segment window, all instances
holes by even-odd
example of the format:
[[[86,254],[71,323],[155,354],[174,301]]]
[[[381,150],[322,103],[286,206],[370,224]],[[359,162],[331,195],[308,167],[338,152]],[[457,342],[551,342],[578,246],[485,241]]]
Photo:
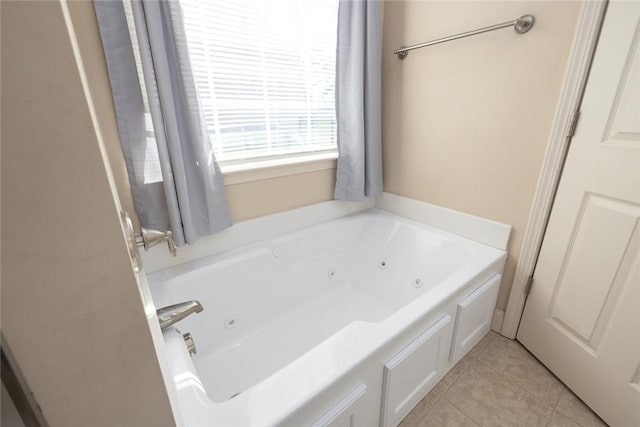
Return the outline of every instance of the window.
[[[336,149],[335,88],[335,62],[338,0],[231,0],[219,1],[181,0],[190,58],[207,128],[218,161],[227,162],[305,153],[322,152]]]

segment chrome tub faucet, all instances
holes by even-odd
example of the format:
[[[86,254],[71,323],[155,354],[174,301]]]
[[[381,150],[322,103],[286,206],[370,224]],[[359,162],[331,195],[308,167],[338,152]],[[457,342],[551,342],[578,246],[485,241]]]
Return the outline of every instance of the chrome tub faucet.
[[[163,330],[171,326],[181,320],[194,313],[198,313],[204,310],[200,302],[193,300],[164,307],[157,310],[157,314],[161,329]]]

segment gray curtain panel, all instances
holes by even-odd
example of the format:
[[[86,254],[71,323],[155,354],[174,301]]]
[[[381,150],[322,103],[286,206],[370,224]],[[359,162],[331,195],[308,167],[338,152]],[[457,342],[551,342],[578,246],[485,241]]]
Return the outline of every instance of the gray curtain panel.
[[[189,59],[180,5],[177,1],[157,0],[144,1],[134,0],[132,6],[150,112],[152,118],[163,181],[145,185],[143,170],[147,143],[144,120],[144,106],[122,0],[95,0],[95,8],[108,67],[122,148],[126,161],[136,209],[143,226],[160,230],[171,229],[176,245],[193,244],[199,237],[217,232],[231,225],[222,178],[202,116]]]
[[[382,1],[374,0],[340,0],[338,14],[336,77],[336,105],[338,156],[335,198],[343,200],[360,201],[366,196],[375,196],[383,191],[381,140],[381,101]]]

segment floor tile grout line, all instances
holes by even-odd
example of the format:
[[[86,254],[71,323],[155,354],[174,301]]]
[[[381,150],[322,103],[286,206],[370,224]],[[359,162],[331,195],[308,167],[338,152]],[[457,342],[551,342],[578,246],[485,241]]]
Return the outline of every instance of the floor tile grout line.
[[[568,414],[557,408],[558,405],[562,397],[562,394],[566,393],[570,393],[576,397],[585,407],[590,413],[606,426],[609,425],[603,420],[583,401],[568,387],[563,383],[564,387],[563,392],[557,402],[555,410],[562,415],[568,418],[580,426],[584,427],[582,423],[578,420],[574,418],[571,414]]]
[[[580,422],[570,415],[565,413],[557,408],[563,394],[568,392],[573,393],[568,387],[533,354],[517,340],[509,340],[511,342],[521,346],[529,354],[533,357],[536,362],[542,366],[561,384],[563,388],[552,406],[548,405],[537,397],[523,388],[517,383],[513,381],[501,372],[481,360],[480,357],[500,335],[497,335],[492,338],[478,354],[472,358],[502,377],[507,381],[532,397],[545,407],[551,407],[551,412],[545,425],[548,426],[552,419],[554,413],[557,412],[573,421],[581,427],[585,427]],[[462,374],[452,383],[451,387],[461,378]],[[470,363],[465,369],[465,372],[471,365]],[[591,410],[586,404],[584,405],[590,410]]]
[[[558,396],[553,405],[547,405],[547,404],[525,389],[524,391],[532,396],[541,403],[546,406],[550,406],[554,411],[564,391],[564,390],[569,388],[554,374],[532,354],[520,343],[516,340],[509,340],[510,342],[520,346],[535,359],[535,362],[540,365],[551,375],[563,386],[563,390]],[[519,384],[513,381],[501,372],[496,369],[490,365],[476,358],[480,363],[489,368],[493,371],[501,375],[514,385],[522,389]],[[491,342],[495,341],[495,336],[494,338]],[[484,352],[483,350],[478,356]]]
[[[521,342],[516,339],[512,340],[512,341],[517,343],[542,366],[559,382],[563,385],[563,391],[558,398],[554,406],[554,410],[556,409],[559,402],[563,394],[568,391],[573,394],[575,394],[566,384],[533,353],[525,346]],[[577,421],[562,412],[562,411],[558,410],[558,412],[568,417],[580,425]],[[589,410],[593,411],[589,406],[585,404]]]
[[[519,385],[514,383],[501,373],[495,370],[486,364],[479,360],[480,359],[475,358],[476,362],[488,368],[493,372],[518,389],[528,394],[540,403],[544,405],[544,403],[542,402],[533,395],[522,389]],[[452,405],[458,409],[466,416],[470,418],[475,422],[475,420],[468,415],[461,409],[455,405],[448,399],[446,400],[452,404]],[[463,377],[460,375],[454,382],[451,386],[452,386]],[[551,418],[551,414],[546,421],[545,426],[547,425]],[[473,363],[473,362],[468,365],[466,369],[470,369],[469,368]],[[476,422],[479,426],[483,427],[483,424]],[[442,398],[446,398],[443,394]],[[553,409],[551,413],[553,415]]]
[[[495,369],[489,365],[480,360],[476,361],[489,369],[523,392],[530,396],[535,400],[545,407],[551,409],[551,412],[554,412],[555,404],[552,406],[547,404],[541,400],[536,396],[528,391],[519,384],[513,381],[501,372]]]
[[[528,391],[502,373],[480,360],[480,356],[489,348],[491,344],[503,335],[496,333],[489,341],[482,350],[478,353],[474,359],[479,363],[483,365],[517,388],[530,396],[535,400],[545,407],[551,407],[551,411],[547,421],[546,426],[550,422],[557,405],[564,391],[562,390],[552,407],[541,400],[539,398]],[[503,337],[511,342],[521,346],[530,354],[532,354],[523,345],[516,340],[510,340],[509,338]],[[557,379],[557,377],[536,358],[532,355],[537,363],[538,363],[542,366]],[[565,389],[567,387],[558,379]],[[468,369],[471,365],[470,363],[464,370]],[[455,384],[460,378],[461,376],[456,379]]]
[[[568,418],[577,424],[581,427],[584,427],[583,424],[576,419],[572,416],[571,415],[564,412],[562,410],[556,409],[556,413],[557,412],[564,416]],[[590,408],[586,407],[590,410]],[[605,425],[607,425],[606,422]]]
[[[563,389],[554,403],[552,412],[550,418],[552,417],[554,412],[557,412],[564,416],[568,418],[580,426],[584,427],[580,422],[570,415],[565,413],[557,407],[564,393],[568,393],[575,394],[561,379],[544,364],[541,360],[519,341],[516,339],[510,341],[520,346],[540,365],[562,385]],[[494,369],[489,365],[480,361],[483,364],[496,372],[501,373]],[[581,401],[589,411],[594,412],[588,405]],[[544,402],[540,401],[537,397],[529,393],[531,395],[539,401],[544,404]],[[495,337],[490,341],[492,342],[497,338]],[[511,381],[513,384],[518,385],[516,384]],[[485,351],[483,350],[480,354]]]
[[[563,389],[557,398],[550,416],[549,415],[549,419],[547,422],[545,427],[549,427],[553,418],[554,414],[557,412],[562,413],[558,411],[557,407],[560,400],[565,391],[566,386],[562,383],[563,387]],[[581,424],[577,423],[581,426],[582,427]]]
[[[549,417],[549,418],[546,423],[545,426],[545,427],[549,427],[554,415],[556,411],[555,412],[555,407],[554,409]]]
[[[468,419],[476,425],[480,427],[484,427],[483,426],[460,408],[457,406],[450,400],[444,396],[442,396],[440,400],[444,399],[448,403],[459,411]]]
[[[485,425],[477,421],[457,406],[450,400],[444,396],[443,395],[443,399],[444,399],[453,406],[461,412],[467,418],[471,420],[472,422],[480,427],[485,427]],[[548,427],[548,423],[550,422],[550,416],[548,421],[547,419],[547,423],[545,423],[545,427]],[[488,427],[490,427],[491,426],[486,426]]]
[[[555,403],[554,406],[554,412],[557,408],[558,404],[560,401],[562,397],[565,392],[566,387],[563,382],[562,384],[563,388],[559,394],[558,398],[557,398]]]

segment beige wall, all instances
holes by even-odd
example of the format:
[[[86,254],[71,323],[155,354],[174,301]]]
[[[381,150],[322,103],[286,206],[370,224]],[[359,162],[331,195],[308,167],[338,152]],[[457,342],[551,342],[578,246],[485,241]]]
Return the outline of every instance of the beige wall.
[[[386,191],[514,225],[505,278],[499,297],[498,307],[505,308],[541,164],[561,86],[564,71],[580,6],[578,1],[483,2],[387,1],[385,5],[383,71],[383,159]],[[536,16],[536,25],[527,35],[517,35],[509,28],[412,52],[405,61],[400,61],[390,52],[402,45],[416,43],[512,19],[527,12]]]
[[[333,199],[335,180],[335,168],[316,171],[230,185],[226,186],[230,212],[234,222],[283,211],[326,201]]]
[[[92,122],[63,15],[60,2],[18,2],[2,1],[2,57],[1,103],[2,113],[2,222],[1,226],[2,334],[51,427],[120,426],[172,426],[174,422],[135,274],[129,260],[118,212],[119,205],[110,185],[96,130]]]

